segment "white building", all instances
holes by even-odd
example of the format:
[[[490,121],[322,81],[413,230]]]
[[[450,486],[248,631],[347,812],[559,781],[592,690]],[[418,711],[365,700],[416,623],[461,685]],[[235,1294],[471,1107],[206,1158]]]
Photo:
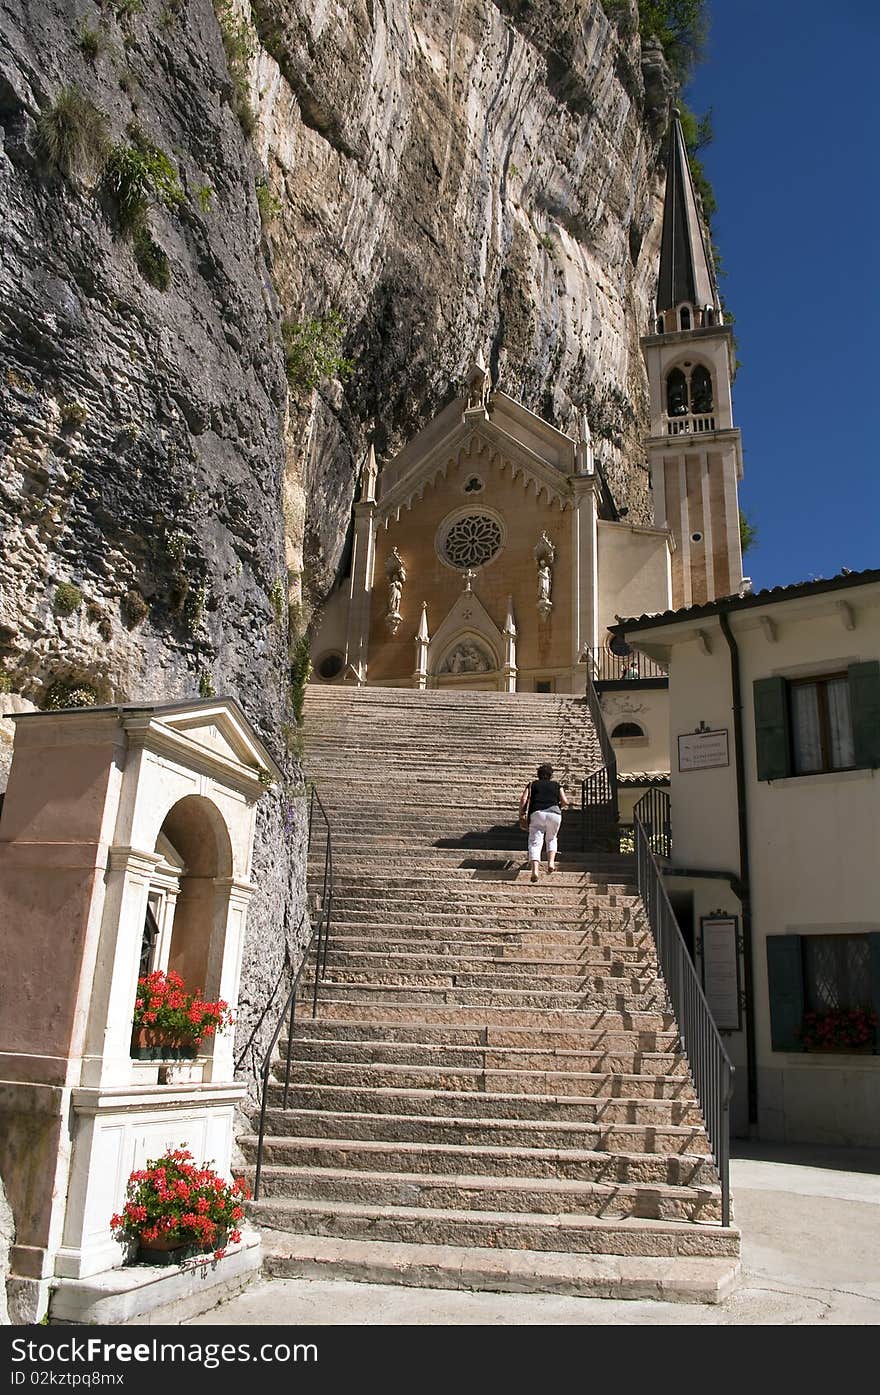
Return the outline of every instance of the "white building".
[[[644,655],[669,667],[672,848],[664,863],[667,886],[737,1072],[732,1132],[756,1132],[765,1139],[873,1146],[880,1144],[880,1036],[875,1028],[864,1044],[845,1044],[841,1024],[828,1045],[809,1044],[811,1012],[833,1027],[833,1014],[880,1011],[880,901],[876,873],[880,845],[880,569],[742,595],[622,622],[612,629]]]

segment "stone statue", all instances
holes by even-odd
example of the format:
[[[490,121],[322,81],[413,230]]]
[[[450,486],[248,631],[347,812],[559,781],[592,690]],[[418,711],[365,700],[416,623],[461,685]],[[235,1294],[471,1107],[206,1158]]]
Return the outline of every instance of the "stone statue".
[[[538,567],[538,597],[539,603],[549,603],[550,599],[552,575],[550,566],[548,562],[542,561]]]
[[[551,612],[553,603],[551,599],[552,581],[552,565],[555,560],[555,549],[546,532],[543,532],[533,552],[536,561],[538,588],[537,603],[539,614],[545,621]]]
[[[388,578],[388,601],[385,619],[387,627],[392,637],[396,634],[402,620],[401,609],[403,586],[406,580],[406,571],[404,562],[395,545],[386,563],[386,574]]]
[[[449,656],[443,666],[443,671],[453,674],[472,673],[481,673],[490,671],[492,664],[486,653],[475,643],[471,641],[464,641],[459,643]]]

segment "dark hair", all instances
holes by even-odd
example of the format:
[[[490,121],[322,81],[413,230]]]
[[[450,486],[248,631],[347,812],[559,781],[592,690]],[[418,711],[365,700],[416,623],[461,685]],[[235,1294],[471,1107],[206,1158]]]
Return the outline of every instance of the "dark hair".
[[[539,766],[537,770],[537,775],[538,779],[551,779],[553,775],[553,767],[548,763],[544,763]]]

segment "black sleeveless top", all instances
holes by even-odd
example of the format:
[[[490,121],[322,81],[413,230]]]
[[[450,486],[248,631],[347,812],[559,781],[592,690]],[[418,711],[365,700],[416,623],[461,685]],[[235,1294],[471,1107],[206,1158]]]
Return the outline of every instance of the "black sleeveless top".
[[[544,811],[550,809],[561,813],[560,802],[560,785],[558,781],[541,779],[532,781],[529,805],[529,815],[536,811]]]

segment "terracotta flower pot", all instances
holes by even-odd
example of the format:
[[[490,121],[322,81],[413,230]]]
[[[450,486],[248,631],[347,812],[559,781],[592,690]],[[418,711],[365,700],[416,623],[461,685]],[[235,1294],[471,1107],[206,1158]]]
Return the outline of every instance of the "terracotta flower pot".
[[[151,1240],[140,1238],[138,1242],[137,1256],[138,1262],[156,1265],[168,1265],[177,1264],[188,1253],[190,1248],[176,1236],[161,1236]]]
[[[207,1258],[212,1256],[215,1250],[223,1248],[228,1244],[228,1232],[218,1233],[212,1245],[200,1245],[184,1241],[177,1236],[160,1236],[153,1240],[138,1239],[137,1262],[153,1265],[164,1266],[179,1264],[184,1260],[203,1255]]]
[[[178,1037],[172,1037],[156,1028],[136,1027],[132,1031],[131,1054],[132,1058],[142,1060],[172,1060],[193,1059],[197,1054],[197,1044],[191,1040],[185,1041]]]

